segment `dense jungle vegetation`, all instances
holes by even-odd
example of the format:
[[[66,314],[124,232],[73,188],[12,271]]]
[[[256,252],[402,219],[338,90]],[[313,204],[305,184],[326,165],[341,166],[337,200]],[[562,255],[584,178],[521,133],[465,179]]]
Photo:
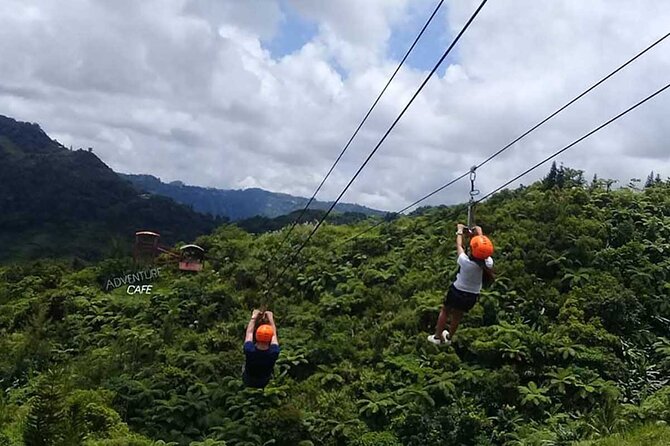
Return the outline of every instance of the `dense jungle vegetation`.
[[[125,287],[104,293],[105,280],[137,270],[124,255],[85,267],[54,261],[10,265],[0,268],[0,445],[145,445],[173,443],[187,445],[357,445],[568,445],[593,446],[670,444],[670,214],[670,182],[651,177],[646,186],[611,189],[608,181],[584,182],[580,171],[561,168],[531,186],[500,193],[478,207],[478,221],[495,242],[498,279],[464,320],[451,348],[439,348],[425,341],[434,326],[442,296],[455,275],[454,225],[465,218],[464,206],[426,208],[382,225],[350,244],[343,241],[372,223],[324,226],[267,297],[262,293],[268,275],[275,275],[286,261],[267,263],[282,239],[283,232],[253,235],[228,224],[197,240],[209,253],[205,271],[196,275],[181,274],[173,264],[165,266],[150,295],[127,295]],[[242,388],[240,374],[244,328],[253,307],[267,302],[275,312],[282,351],[272,383],[263,391]],[[295,231],[297,244],[310,228],[300,225]]]

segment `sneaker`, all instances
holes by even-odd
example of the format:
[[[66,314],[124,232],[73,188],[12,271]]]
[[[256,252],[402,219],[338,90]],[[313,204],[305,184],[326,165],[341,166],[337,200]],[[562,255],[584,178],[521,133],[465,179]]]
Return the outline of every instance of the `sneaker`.
[[[448,330],[445,329],[442,333],[442,337],[446,340],[443,342],[443,345],[447,346],[451,345],[451,336]]]
[[[427,339],[430,343],[432,343],[436,345],[445,346],[449,346],[451,343],[449,331],[445,330],[442,333],[442,337],[444,340],[436,338],[434,335],[429,335]]]
[[[427,338],[428,342],[432,343],[436,345],[441,345],[444,343],[439,339],[437,338],[433,335],[429,335]]]

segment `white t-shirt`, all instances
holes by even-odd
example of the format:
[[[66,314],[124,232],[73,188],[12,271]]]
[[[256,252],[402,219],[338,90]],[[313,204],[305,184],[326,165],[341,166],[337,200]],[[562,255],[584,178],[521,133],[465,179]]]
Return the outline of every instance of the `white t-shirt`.
[[[454,286],[459,290],[470,293],[477,294],[481,293],[482,283],[482,278],[483,274],[482,269],[478,264],[471,260],[469,258],[466,254],[462,253],[458,256],[457,262],[460,267]],[[493,267],[493,259],[489,257],[485,259],[485,266],[490,269]]]

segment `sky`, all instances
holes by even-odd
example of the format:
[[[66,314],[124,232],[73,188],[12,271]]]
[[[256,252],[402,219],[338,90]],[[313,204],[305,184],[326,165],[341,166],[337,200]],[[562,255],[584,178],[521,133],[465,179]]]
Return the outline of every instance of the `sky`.
[[[117,172],[154,174],[164,181],[180,180],[188,184],[229,189],[256,187],[310,197],[439,1],[435,0],[82,0],[3,0],[0,4],[0,114],[39,124],[48,134],[66,146],[89,148]],[[470,169],[670,30],[670,2],[663,0],[552,0],[490,0],[342,200],[395,211]],[[477,188],[486,193],[670,82],[670,37],[624,71],[478,171]],[[557,163],[627,184],[631,178],[645,178],[651,170],[670,177],[670,92],[665,93],[561,155]],[[335,199],[480,3],[470,0],[447,0],[420,42],[317,198]],[[470,184],[463,180],[432,198],[427,204],[465,202]],[[528,184],[547,173],[548,165],[512,185]]]

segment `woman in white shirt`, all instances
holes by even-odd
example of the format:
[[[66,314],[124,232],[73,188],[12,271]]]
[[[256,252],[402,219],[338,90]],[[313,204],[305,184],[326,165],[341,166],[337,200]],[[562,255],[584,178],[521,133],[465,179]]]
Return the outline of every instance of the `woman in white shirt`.
[[[489,256],[493,255],[493,244],[483,233],[479,226],[475,227],[476,234],[470,241],[470,255],[466,255],[463,245],[463,236],[464,224],[457,224],[456,243],[458,255],[457,262],[460,268],[456,280],[448,290],[437,322],[435,334],[428,336],[428,341],[437,345],[449,345],[452,337],[456,331],[464,313],[473,308],[477,301],[482,285],[484,274],[492,278],[493,259]],[[448,319],[450,321],[448,330],[445,329]]]

